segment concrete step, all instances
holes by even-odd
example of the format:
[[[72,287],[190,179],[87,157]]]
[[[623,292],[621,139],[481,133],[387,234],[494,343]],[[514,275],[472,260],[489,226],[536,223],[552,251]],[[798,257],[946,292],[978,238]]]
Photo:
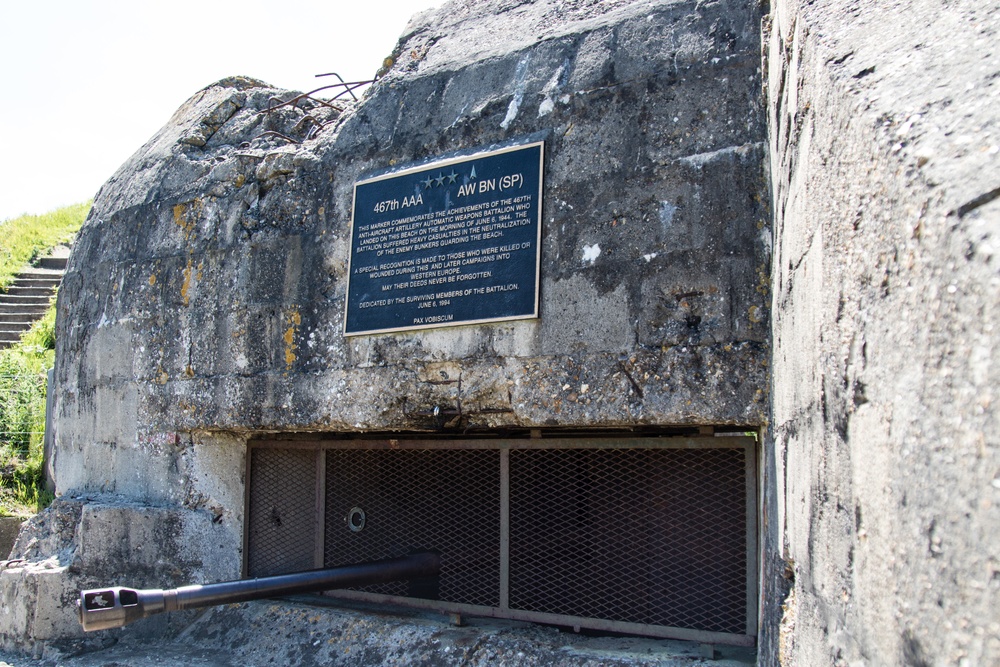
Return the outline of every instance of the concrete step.
[[[24,290],[32,290],[41,291],[41,294],[54,294],[60,284],[60,280],[37,280],[21,281],[19,280],[9,286],[6,293],[11,294],[17,294]]]
[[[33,322],[45,314],[46,309],[39,306],[37,309],[29,311],[21,310],[4,310],[0,309],[0,322]]]
[[[61,279],[65,272],[66,271],[60,270],[40,269],[36,267],[26,269],[17,275],[18,278],[22,278],[31,279],[35,278],[42,279]]]
[[[20,280],[9,287],[6,293],[9,296],[53,296],[56,286],[50,285],[24,284]],[[34,283],[38,281],[30,281]]]
[[[12,296],[4,295],[0,295],[0,309],[5,310],[15,310],[25,307],[32,308],[43,307],[47,308],[52,300],[50,296],[24,296],[16,295]]]
[[[0,331],[0,349],[10,346],[19,342],[21,337],[21,332],[6,332]]]
[[[5,331],[14,331],[21,332],[29,329],[34,322],[34,320],[9,320],[5,318],[0,320],[0,332]]]
[[[61,281],[64,272],[54,271],[48,271],[44,272],[36,271],[26,271],[15,275],[15,282],[22,282],[41,281],[45,283],[57,283]]]
[[[70,249],[61,245],[54,250],[52,256],[41,258],[34,265],[18,274],[5,292],[0,294],[0,349],[8,347],[19,342],[22,334],[41,318],[50,307],[66,268]]]
[[[41,294],[8,294],[0,293],[0,304],[6,303],[13,304],[40,302],[48,303],[57,292],[53,291],[51,292],[45,292]]]
[[[65,271],[68,261],[68,256],[62,257],[51,256],[49,257],[44,257],[37,260],[34,266],[38,268],[62,271]]]
[[[31,324],[37,320],[45,313],[47,309],[39,309],[28,312],[21,310],[5,311],[0,307],[0,328],[5,328],[4,323],[15,323],[19,324],[26,323]]]
[[[30,296],[0,294],[0,307],[5,306],[38,306],[36,305],[48,306],[51,299],[51,295],[28,295]]]

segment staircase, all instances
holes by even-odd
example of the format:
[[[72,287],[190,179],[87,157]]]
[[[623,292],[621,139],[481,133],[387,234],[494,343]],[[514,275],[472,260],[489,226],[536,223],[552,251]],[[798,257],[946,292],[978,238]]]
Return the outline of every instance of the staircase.
[[[70,249],[62,245],[53,250],[51,255],[38,260],[35,265],[17,275],[14,281],[5,293],[0,293],[0,350],[18,342],[22,333],[30,328],[49,308],[51,299],[59,285],[65,272]]]

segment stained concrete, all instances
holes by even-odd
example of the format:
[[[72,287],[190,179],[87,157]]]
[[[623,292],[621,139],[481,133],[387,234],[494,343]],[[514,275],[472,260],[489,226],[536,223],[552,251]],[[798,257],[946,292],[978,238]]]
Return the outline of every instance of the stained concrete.
[[[309,140],[301,109],[262,113],[271,98],[292,96],[250,79],[225,80],[193,96],[166,127],[104,186],[77,243],[64,288],[55,410],[64,443],[54,467],[62,490],[94,488],[98,471],[81,464],[93,447],[117,447],[109,458],[125,462],[134,443],[171,432],[288,430],[313,431],[423,430],[433,426],[424,415],[436,406],[453,408],[458,398],[419,380],[425,364],[451,359],[464,375],[462,405],[492,409],[491,416],[463,419],[462,428],[655,424],[758,424],[765,412],[768,297],[762,281],[770,255],[764,204],[763,127],[759,100],[757,10],[738,3],[615,3],[566,12],[546,3],[456,5],[419,18],[408,30],[395,65],[364,102]],[[349,339],[341,335],[353,182],[380,169],[529,136],[546,137],[540,318],[536,321]],[[591,386],[590,403],[566,401],[566,384]],[[496,23],[522,37],[497,42]],[[621,369],[622,362],[641,387],[641,397]],[[603,249],[594,261],[584,259],[585,248]],[[280,132],[303,142],[293,145],[267,131]]]
[[[995,323],[1000,313],[1000,203],[1000,115],[1000,68],[996,40],[1000,27],[1000,9],[980,2],[860,2],[774,2],[766,45],[766,76],[774,205],[772,450],[768,454],[766,561],[772,565],[769,621],[781,616],[781,631],[766,634],[761,653],[770,665],[983,665],[1000,663],[1000,567],[996,548],[1000,525],[1000,423],[994,402],[1000,381]]]

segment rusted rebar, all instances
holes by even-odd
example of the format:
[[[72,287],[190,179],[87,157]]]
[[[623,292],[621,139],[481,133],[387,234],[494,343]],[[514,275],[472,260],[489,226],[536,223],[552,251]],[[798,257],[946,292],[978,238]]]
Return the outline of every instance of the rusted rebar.
[[[343,110],[331,104],[327,101],[310,96],[314,93],[325,89],[328,87],[323,87],[307,93],[302,93],[288,100],[274,106],[270,106],[270,101],[275,101],[278,99],[272,97],[269,101],[269,107],[257,113],[261,114],[270,113],[282,107],[291,105],[294,107],[297,103],[303,99],[310,99],[310,100],[339,112]],[[333,88],[338,86],[329,86]]]
[[[298,144],[302,143],[300,141],[294,138],[279,132],[273,130],[269,130],[264,132],[260,135],[261,137],[269,135],[273,135],[292,143]]]
[[[311,121],[321,128],[322,128],[325,124],[317,119],[313,116],[307,113],[292,127],[292,131],[294,132],[300,129],[300,127],[307,121]]]
[[[331,72],[329,73],[319,74],[315,75],[315,78],[320,78],[329,76],[333,76],[337,78],[340,82],[340,84],[346,87],[354,84],[347,84],[339,74],[335,72]],[[357,101],[357,97],[353,94],[353,89],[348,88],[348,90],[355,101]],[[366,83],[370,83],[373,81],[363,82]]]
[[[290,106],[301,112],[303,116],[291,129],[292,133],[301,131],[307,121],[311,121],[315,125],[307,131],[305,140],[311,139],[325,127],[336,120],[336,117],[326,121],[322,121],[306,111],[298,107],[298,103],[306,99],[335,111],[339,115],[344,111],[344,107],[332,103],[345,95],[350,94],[354,101],[359,100],[353,91],[363,86],[371,84],[374,80],[357,81],[347,82],[336,72],[317,74],[316,77],[335,76],[339,83],[323,86],[307,92],[298,94],[286,101],[276,97],[269,98],[266,108],[258,112],[258,114],[269,114],[283,107]],[[269,130],[259,136],[273,135],[291,143],[300,144],[302,140],[296,139],[279,131]],[[342,90],[328,100],[315,97],[315,93],[338,88]]]

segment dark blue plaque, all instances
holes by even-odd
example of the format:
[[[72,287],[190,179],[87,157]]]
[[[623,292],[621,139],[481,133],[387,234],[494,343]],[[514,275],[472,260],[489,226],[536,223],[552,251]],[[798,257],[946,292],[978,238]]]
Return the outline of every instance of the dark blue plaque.
[[[543,142],[535,142],[404,169],[355,183],[345,331],[347,336],[538,317],[539,252],[541,213]]]

